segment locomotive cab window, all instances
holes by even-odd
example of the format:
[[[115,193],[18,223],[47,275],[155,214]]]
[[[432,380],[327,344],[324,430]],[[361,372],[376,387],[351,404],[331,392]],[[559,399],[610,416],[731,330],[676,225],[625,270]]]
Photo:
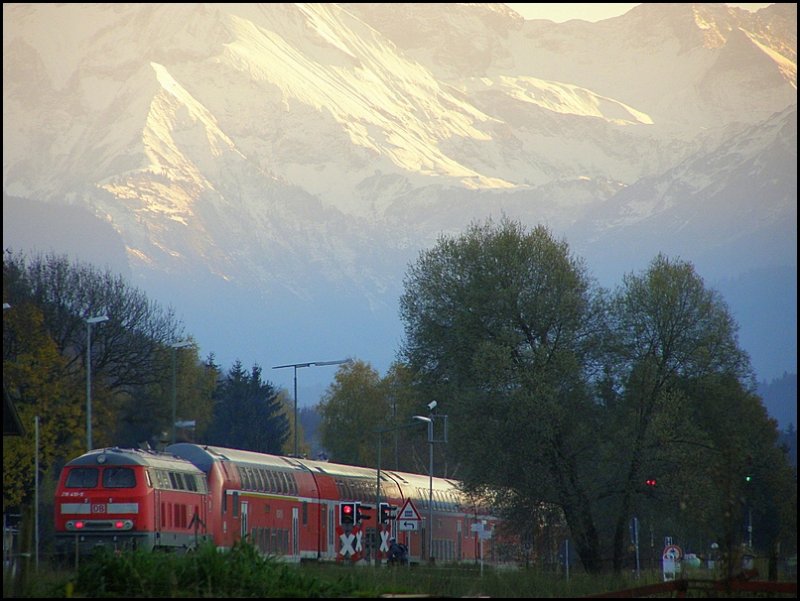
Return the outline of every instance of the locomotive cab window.
[[[126,467],[106,467],[103,472],[103,486],[107,488],[134,488],[136,485],[136,479],[133,469]]]
[[[65,486],[68,488],[93,488],[97,487],[98,481],[98,468],[73,468],[68,474]]]

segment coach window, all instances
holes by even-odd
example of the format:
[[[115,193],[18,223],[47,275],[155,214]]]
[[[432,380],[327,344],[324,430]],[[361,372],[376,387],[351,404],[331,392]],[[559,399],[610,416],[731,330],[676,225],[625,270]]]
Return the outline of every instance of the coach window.
[[[125,467],[106,467],[103,472],[103,486],[107,488],[132,488],[136,486],[136,480],[134,472],[131,468]]]
[[[232,508],[232,514],[234,518],[239,516],[239,495],[238,491],[233,491]]]
[[[66,488],[93,488],[97,486],[98,480],[98,472],[97,468],[73,468],[69,473],[67,477],[66,484]]]
[[[158,470],[159,484],[159,488],[166,489],[171,489],[172,487],[169,476],[168,472],[164,470]]]

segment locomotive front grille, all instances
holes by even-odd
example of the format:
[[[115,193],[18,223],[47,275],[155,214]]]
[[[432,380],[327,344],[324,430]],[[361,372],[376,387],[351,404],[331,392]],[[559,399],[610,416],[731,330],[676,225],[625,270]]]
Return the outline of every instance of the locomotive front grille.
[[[122,519],[120,520],[71,520],[66,522],[66,529],[73,532],[86,531],[125,531],[133,529],[133,520]]]

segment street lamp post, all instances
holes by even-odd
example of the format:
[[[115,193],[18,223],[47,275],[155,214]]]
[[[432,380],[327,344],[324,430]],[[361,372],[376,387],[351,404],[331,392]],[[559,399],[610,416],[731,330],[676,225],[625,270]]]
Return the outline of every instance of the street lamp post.
[[[172,417],[171,440],[172,444],[176,444],[176,424],[177,390],[176,361],[177,349],[191,346],[193,342],[186,340],[178,341],[171,344],[172,354]]]
[[[294,456],[298,457],[298,412],[297,385],[297,369],[305,367],[347,364],[354,363],[350,358],[342,360],[315,362],[309,362],[274,366],[273,369],[287,368],[292,367],[294,371]]]
[[[380,520],[381,488],[381,471],[382,449],[382,434],[391,431],[397,432],[398,430],[415,426],[415,422],[407,423],[375,430],[378,436],[377,471],[376,486],[376,510],[377,520]],[[414,419],[419,419],[425,421],[429,419],[422,416],[413,416]],[[375,559],[375,565],[378,566],[380,561],[376,552]],[[376,536],[379,536],[377,529],[378,525],[376,521]]]
[[[87,451],[91,451],[93,447],[92,440],[92,411],[91,388],[91,328],[93,324],[104,322],[109,319],[107,315],[99,315],[101,316],[90,317],[85,319],[87,326],[87,357],[86,361],[87,381]]]
[[[429,423],[428,424],[429,460],[429,514],[428,537],[428,559],[430,562],[432,555],[433,523],[433,506],[432,499],[433,481],[432,483],[433,475],[433,416],[431,413],[431,417],[425,417],[416,415],[412,418]]]

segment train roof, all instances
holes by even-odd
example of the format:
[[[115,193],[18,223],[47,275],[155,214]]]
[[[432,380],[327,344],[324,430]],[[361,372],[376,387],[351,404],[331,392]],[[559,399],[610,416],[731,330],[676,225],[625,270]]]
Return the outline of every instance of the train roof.
[[[68,462],[65,467],[80,466],[119,465],[137,465],[200,473],[197,467],[190,462],[170,454],[147,450],[113,447],[108,448],[96,449],[88,452]]]
[[[268,467],[273,469],[296,470],[305,469],[287,457],[254,452],[250,451],[190,443],[179,443],[167,446],[166,451],[191,462],[207,474],[215,462],[227,460],[237,464],[247,464],[255,466]]]
[[[274,468],[304,471],[323,474],[335,477],[355,478],[376,480],[376,469],[322,461],[267,454],[242,450],[190,443],[178,443],[167,447],[166,451],[188,460],[207,473],[215,461],[228,460],[235,463]],[[399,482],[428,489],[430,480],[427,475],[402,472],[391,470],[381,470],[383,479],[392,479]],[[435,490],[447,490],[458,489],[458,482],[434,476],[433,482]]]
[[[308,460],[285,456],[261,453],[250,451],[189,443],[179,443],[168,446],[166,450],[190,461],[207,473],[213,462],[227,460],[237,464],[242,464],[279,469],[321,473],[333,476],[375,479],[375,470],[363,467]]]

